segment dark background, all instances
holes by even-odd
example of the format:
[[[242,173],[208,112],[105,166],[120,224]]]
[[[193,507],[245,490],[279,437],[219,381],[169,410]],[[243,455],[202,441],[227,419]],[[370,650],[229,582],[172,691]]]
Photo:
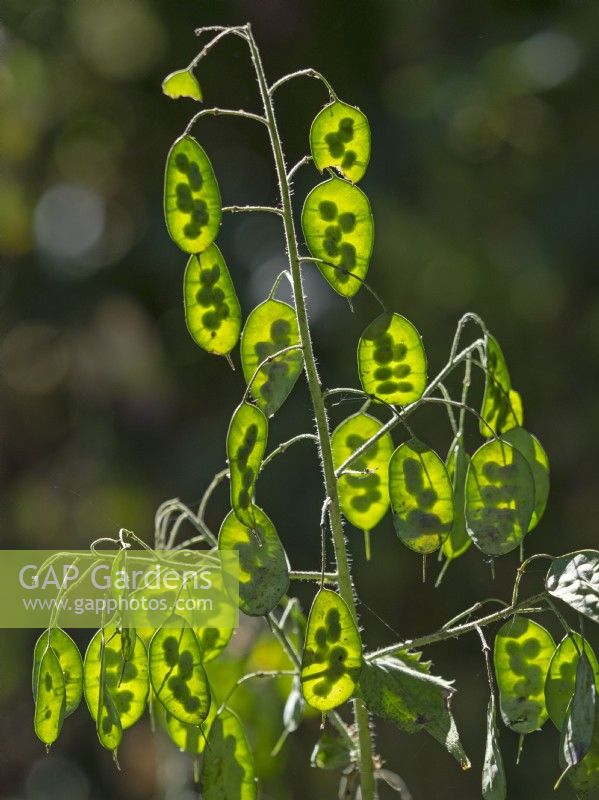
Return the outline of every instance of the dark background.
[[[196,25],[252,22],[270,78],[307,65],[325,72],[342,98],[363,108],[374,133],[371,164],[362,185],[373,205],[377,236],[369,280],[391,307],[411,318],[423,335],[432,376],[445,362],[457,318],[467,309],[480,312],[502,344],[516,386],[524,397],[526,426],[541,438],[552,462],[552,493],[546,515],[526,549],[558,553],[596,544],[599,418],[595,389],[599,342],[598,254],[599,8],[596,2],[419,0],[229,0],[0,0],[0,449],[0,540],[4,548],[75,548],[127,526],[151,542],[154,509],[173,495],[193,505],[224,460],[224,434],[244,387],[242,374],[197,349],[185,331],[180,286],[185,259],[165,234],[161,205],[164,154],[193,111],[193,102],[162,97],[159,81],[200,49],[192,32]],[[193,798],[189,761],[144,722],[124,735],[120,775],[96,740],[94,726],[83,707],[67,722],[49,757],[33,734],[29,675],[34,632],[0,631],[0,797],[33,800],[105,798]],[[483,596],[508,596],[517,563],[516,552],[496,563],[497,580],[474,548],[450,569],[440,589],[432,589],[438,566],[431,560],[428,584],[422,586],[420,559],[397,542],[388,516],[373,536],[373,560],[366,565],[360,534],[348,530],[359,597],[395,631],[391,633],[364,604],[360,611],[368,648],[431,630]],[[378,723],[377,743],[390,768],[403,775],[416,799],[479,798],[487,689],[479,642],[474,636],[427,649],[437,672],[458,682],[453,708],[474,768],[466,774],[425,734],[410,736]],[[336,778],[307,766],[320,721],[313,717],[288,741],[276,762],[268,755],[281,730],[281,701],[270,685],[239,693],[237,703],[256,751],[262,798],[335,798]],[[309,444],[301,444],[265,473],[257,497],[276,524],[294,567],[318,566],[319,467]],[[202,120],[195,132],[213,160],[225,203],[275,203],[275,185],[264,131],[249,121]],[[356,385],[355,348],[359,334],[378,310],[365,292],[356,297],[354,312],[306,265],[307,291],[324,385]],[[252,215],[225,219],[219,238],[246,314],[266,293],[284,262],[279,221]],[[259,110],[256,89],[244,43],[231,37],[210,54],[198,71],[207,104]],[[512,800],[548,797],[557,775],[558,735],[549,721],[542,732],[527,738],[521,767],[514,766],[517,735],[501,730]],[[276,106],[290,164],[306,152],[309,123],[327,97],[320,83],[303,79],[281,89]],[[216,670],[222,687],[230,685],[243,666],[271,668],[281,661],[259,621],[245,624]],[[311,425],[303,380],[271,425],[271,445]],[[413,417],[418,434],[445,452],[450,432],[441,407]],[[224,486],[210,507],[209,522],[217,528],[228,507]],[[318,177],[308,166],[297,176],[297,206]],[[524,592],[540,587],[541,567],[525,579]],[[357,408],[350,402],[333,412],[335,423]],[[260,637],[255,652],[247,650],[251,632]],[[477,447],[476,425],[471,423],[470,443]],[[555,796],[573,796],[565,785]]]

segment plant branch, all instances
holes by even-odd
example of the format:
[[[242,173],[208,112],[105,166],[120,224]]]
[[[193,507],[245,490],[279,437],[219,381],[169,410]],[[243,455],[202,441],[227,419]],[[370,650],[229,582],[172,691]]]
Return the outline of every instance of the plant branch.
[[[221,207],[223,212],[237,213],[246,212],[262,212],[274,214],[280,217],[282,216],[282,211],[278,208],[270,206],[246,205],[242,206],[238,205],[234,205],[230,206]]]
[[[533,596],[524,602],[514,605],[510,605],[476,620],[452,627],[443,627],[433,633],[391,645],[370,653],[364,657],[369,661],[387,655],[391,655],[402,649],[414,649],[452,638],[458,638],[463,635],[494,623],[506,620],[519,613],[533,613],[545,611],[545,607],[537,609],[536,604],[547,599],[544,592]]]
[[[231,27],[212,26],[204,28],[198,28],[195,32],[198,36],[205,32],[212,31],[210,32],[218,31],[217,35],[213,37],[190,63],[188,69],[192,69],[197,66],[200,61],[206,56],[219,41],[229,35],[235,35],[247,40],[247,37],[242,28],[238,27]]]
[[[265,118],[259,115],[240,109],[225,109],[217,107],[207,109],[203,109],[194,115],[189,122],[184,131],[184,135],[188,135],[198,120],[206,116],[211,116],[215,117],[222,116],[233,116],[253,120],[265,125],[267,124]]]
[[[325,485],[325,494],[330,499],[329,514],[339,582],[339,593],[357,624],[358,619],[339,503],[328,420],[311,340],[309,322],[304,296],[300,260],[291,199],[291,188],[288,180],[281,140],[272,103],[272,93],[293,76],[286,76],[275,83],[269,91],[259,52],[248,25],[248,40],[268,128],[275,164],[283,213],[285,238],[293,287],[293,292],[304,359],[304,367],[316,423]],[[354,711],[360,746],[360,761],[362,800],[375,800],[372,745],[368,712],[362,701],[357,698],[354,702]],[[323,77],[313,71],[303,72],[311,77]]]
[[[297,171],[303,166],[311,162],[313,159],[311,155],[307,155],[302,158],[288,171],[287,176],[287,181],[290,182]]]
[[[335,584],[338,582],[338,575],[334,572],[306,571],[290,570],[290,576],[291,580],[303,581],[320,582],[324,579],[324,583]]]
[[[260,470],[261,471],[275,458],[286,451],[291,446],[299,441],[310,440],[318,442],[318,438],[315,434],[303,433],[304,434],[299,434],[284,442],[277,446],[263,461]]]
[[[277,89],[289,81],[299,77],[306,77],[319,80],[324,84],[328,91],[332,100],[336,100],[337,96],[330,83],[321,73],[316,70],[311,68],[301,69],[285,75],[280,78],[267,89],[267,94],[271,97]]]

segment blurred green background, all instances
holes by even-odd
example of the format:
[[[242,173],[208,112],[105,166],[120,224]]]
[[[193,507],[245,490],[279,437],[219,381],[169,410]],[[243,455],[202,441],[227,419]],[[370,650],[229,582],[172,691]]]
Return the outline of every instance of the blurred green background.
[[[198,49],[195,25],[252,22],[270,78],[311,65],[326,74],[343,100],[359,105],[372,122],[373,156],[363,184],[375,210],[376,242],[369,280],[393,308],[411,318],[423,335],[432,375],[446,360],[456,319],[467,309],[479,312],[503,345],[515,385],[524,397],[526,424],[544,442],[553,468],[549,510],[526,549],[558,553],[596,544],[599,322],[597,210],[599,206],[599,5],[581,0],[370,0],[0,0],[0,523],[2,548],[80,548],[125,526],[151,542],[154,509],[174,495],[193,505],[224,460],[224,432],[244,387],[242,374],[197,349],[186,332],[180,298],[185,257],[168,239],[161,214],[164,155],[194,109],[191,101],[170,102],[159,91],[163,75],[187,63]],[[68,722],[48,757],[33,733],[29,674],[34,632],[0,632],[0,797],[31,800],[125,798],[194,798],[190,762],[144,722],[125,734],[118,774],[83,707]],[[518,560],[515,553],[498,561],[494,584],[488,566],[473,549],[451,568],[439,590],[433,590],[437,564],[423,587],[419,557],[399,545],[388,517],[373,536],[373,560],[365,563],[361,534],[349,531],[367,647],[432,629],[481,597],[508,594]],[[453,708],[474,768],[465,775],[425,733],[411,737],[379,723],[376,742],[389,767],[403,775],[416,799],[479,798],[487,687],[479,641],[472,637],[428,649],[437,672],[458,682]],[[337,779],[307,766],[320,721],[312,717],[286,744],[276,762],[268,755],[281,730],[282,695],[264,683],[237,696],[257,756],[262,798],[335,798]],[[317,567],[321,489],[316,457],[301,444],[264,475],[257,498],[274,520],[295,568]],[[203,120],[195,132],[213,161],[226,203],[275,203],[275,185],[264,131],[244,120]],[[368,294],[357,296],[354,312],[306,265],[306,282],[320,368],[325,385],[356,385],[355,348],[360,332],[378,311]],[[247,315],[284,264],[279,222],[253,215],[225,219],[219,239]],[[207,104],[259,110],[256,89],[244,44],[232,37],[211,53],[199,70]],[[558,734],[549,723],[526,741],[523,763],[515,768],[516,734],[502,730],[512,800],[548,797],[557,775]],[[281,89],[276,103],[290,163],[305,154],[310,120],[327,99],[320,83],[302,79]],[[280,662],[260,620],[244,624],[217,669],[226,687],[243,666],[268,668]],[[271,444],[310,426],[307,394],[302,380],[271,426]],[[444,451],[450,442],[447,420],[439,408],[420,412],[412,423],[420,436]],[[297,175],[296,206],[319,178],[308,166]],[[224,486],[212,502],[208,519],[216,529],[228,508]],[[357,408],[348,402],[332,411],[335,423]],[[536,589],[542,568],[532,569],[523,589]],[[248,647],[253,635],[262,637],[254,653]],[[573,796],[565,786],[555,796]]]

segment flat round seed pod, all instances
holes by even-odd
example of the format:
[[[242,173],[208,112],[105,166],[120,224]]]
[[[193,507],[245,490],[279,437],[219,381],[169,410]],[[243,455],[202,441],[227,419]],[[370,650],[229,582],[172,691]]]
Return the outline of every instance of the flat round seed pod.
[[[359,109],[338,100],[335,100],[323,108],[314,119],[310,132],[310,147],[315,166],[321,173],[327,167],[335,167],[351,182],[356,183],[363,177],[370,159],[371,143],[370,127],[367,118]]]
[[[207,678],[202,662],[202,656],[199,644],[193,629],[181,618],[176,626],[161,627],[153,636],[149,648],[149,673],[154,695],[167,711],[181,721],[193,725],[200,725],[207,717],[210,706],[210,692]]]
[[[358,458],[353,462],[350,468],[353,472],[363,472],[368,474],[343,474],[338,480],[338,488],[341,510],[350,523],[359,529],[367,532],[373,529],[381,520],[389,509],[388,464],[394,446],[390,434],[386,433],[375,442]],[[334,464],[336,469],[361,446],[381,429],[383,423],[366,413],[358,413],[344,420],[334,431],[331,439]]]
[[[220,193],[210,160],[204,150],[192,136],[184,135],[174,143],[167,157],[165,174],[164,207],[166,225],[171,238],[186,253],[199,253],[205,250],[215,239],[220,227],[222,215],[222,207]]]
[[[371,208],[367,197],[359,188],[341,178],[333,177],[314,188],[306,198],[302,213],[302,226],[307,245],[312,255],[326,263],[318,263],[319,269],[332,288],[342,296],[351,297],[359,290],[368,270],[374,242],[374,226]]]
[[[389,493],[394,516],[394,526],[400,540],[411,549],[422,554],[432,553],[439,548],[451,530],[454,517],[453,488],[444,462],[435,452],[422,442],[414,438],[399,446],[394,452],[389,463]]]
[[[255,800],[257,795],[254,763],[253,756],[239,719],[233,712],[227,709],[211,724],[201,772],[202,800]]]
[[[544,627],[525,617],[517,616],[502,625],[495,638],[494,651],[494,664],[499,694],[501,714],[505,724],[513,730],[521,734],[530,733],[541,728],[548,717],[545,701],[545,681],[555,646],[553,638]]]
[[[365,393],[378,397],[388,403],[404,406],[420,398],[426,386],[427,360],[422,340],[416,328],[404,317],[396,313],[384,312],[369,325],[361,336],[358,347],[358,369],[361,382]]]
[[[247,527],[231,512],[226,516],[219,533],[219,551],[237,551],[239,555],[239,574],[234,576],[235,581],[239,578],[239,607],[245,613],[252,616],[263,616],[277,606],[282,596],[287,592],[289,585],[289,566],[286,554],[273,524],[266,514],[256,505],[251,511],[255,521],[253,529]],[[228,574],[225,570],[225,583]]]
[[[548,713],[552,721],[559,730],[562,728],[570,701],[574,693],[576,672],[581,652],[585,652],[595,675],[595,684],[599,692],[599,664],[596,656],[589,642],[578,633],[571,633],[562,639],[553,653],[546,678],[545,687],[545,700]]]
[[[253,527],[255,523],[253,502],[256,482],[260,471],[268,437],[268,420],[262,411],[253,404],[242,402],[235,411],[229,426],[226,445],[230,476],[230,492],[232,509],[239,520],[248,527]]]
[[[102,664],[102,630],[97,631],[87,649],[84,660],[84,695],[92,718],[97,719],[99,705],[101,681],[104,680],[106,687],[119,718],[123,730],[132,726],[142,715],[145,710],[149,686],[147,654],[145,646],[140,637],[136,635],[135,644],[129,659],[125,660],[122,651],[122,641],[120,633],[115,626],[107,626],[104,630],[104,651]],[[110,715],[110,703],[106,700],[103,705],[108,709],[106,713]]]
[[[64,716],[67,717],[75,711],[81,700],[83,692],[83,662],[78,647],[69,635],[63,629],[53,627],[50,631],[50,645],[58,659],[63,676],[64,685],[66,697],[65,702]],[[44,631],[37,641],[34,650],[34,658],[32,678],[32,687],[35,700],[37,689],[40,663],[48,644],[48,631]]]
[[[286,303],[272,299],[268,299],[250,312],[243,330],[241,341],[241,354],[244,377],[248,383],[253,379],[250,391],[258,406],[270,418],[281,406],[291,391],[303,368],[303,356],[299,347],[300,341],[296,315],[294,309]],[[270,361],[263,366],[254,378],[255,372],[260,364],[280,350],[298,344],[298,349],[288,351]]]
[[[241,308],[225,261],[218,247],[213,243],[202,253],[192,255],[187,264],[184,277],[184,303],[186,324],[190,334],[194,341],[207,352],[224,356],[230,353],[238,342],[241,328]]]
[[[505,359],[498,341],[490,334],[487,339],[485,388],[481,412],[480,431],[482,436],[489,438],[495,433],[502,433],[517,425],[522,425],[522,405],[520,395],[516,392],[512,395],[511,380]]]
[[[449,535],[443,543],[443,555],[450,560],[457,558],[467,551],[473,542],[467,532],[464,508],[465,500],[465,484],[467,471],[470,459],[464,448],[463,442],[456,442],[452,448],[446,463],[448,473],[453,486],[454,500],[454,521]]]
[[[178,99],[182,97],[186,97],[198,101],[203,99],[201,87],[196,77],[191,69],[181,69],[173,72],[166,76],[162,83],[162,90],[164,94],[172,99]]]
[[[550,486],[549,463],[547,455],[538,439],[523,428],[519,426],[512,428],[502,435],[502,438],[516,448],[526,459],[533,477],[535,489],[535,505],[529,528],[529,532],[535,528],[544,514],[548,499]]]
[[[321,589],[314,599],[308,621],[301,668],[302,692],[307,703],[322,712],[330,710],[342,704],[352,696],[359,678],[362,665],[362,646],[359,632],[355,622],[346,604],[338,594],[327,589]]]
[[[466,480],[465,511],[468,532],[477,547],[486,554],[492,556],[502,555],[518,547],[528,530],[534,507],[535,498],[533,477],[525,458],[509,444],[500,440],[492,440],[481,446],[471,458]]]
[[[63,674],[58,657],[46,639],[46,646],[41,654],[39,661],[35,698],[34,730],[39,739],[49,747],[59,736],[65,715],[66,699],[66,694]]]

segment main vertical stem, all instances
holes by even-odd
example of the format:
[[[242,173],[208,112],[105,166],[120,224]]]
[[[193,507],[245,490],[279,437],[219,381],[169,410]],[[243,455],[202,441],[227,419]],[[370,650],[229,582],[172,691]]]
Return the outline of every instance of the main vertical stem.
[[[252,60],[255,68],[275,162],[283,214],[284,229],[300,337],[303,350],[305,372],[316,422],[321,460],[329,506],[329,515],[338,576],[339,593],[347,605],[357,624],[358,620],[340,510],[328,422],[322,389],[319,378],[310,333],[309,322],[305,303],[299,254],[291,201],[291,194],[280,137],[260,55],[249,25],[247,31]],[[368,712],[364,704],[359,698],[354,703],[354,712],[359,741],[362,800],[374,800],[376,792],[373,770],[372,742]]]

